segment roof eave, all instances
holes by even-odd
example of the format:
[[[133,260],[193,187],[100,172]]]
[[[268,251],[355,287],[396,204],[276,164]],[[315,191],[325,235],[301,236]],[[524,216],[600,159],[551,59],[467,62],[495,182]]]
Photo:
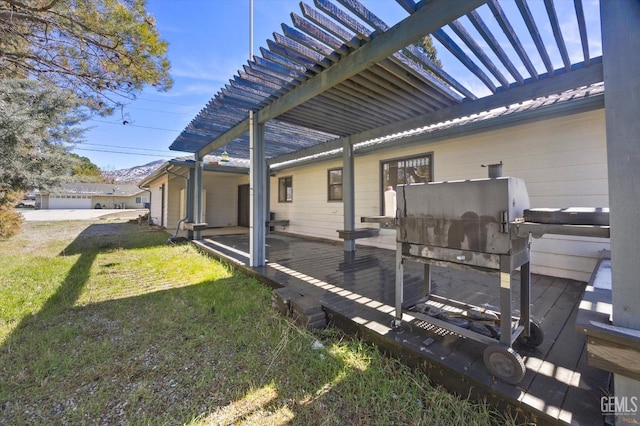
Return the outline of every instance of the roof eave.
[[[394,139],[390,141],[367,146],[354,148],[354,156],[363,155],[400,146],[404,147],[427,144],[462,135],[473,135],[497,129],[548,119],[552,117],[559,117],[591,111],[604,108],[604,92],[575,100],[547,105],[537,108],[506,115],[493,117],[482,121],[470,122],[429,132]],[[341,152],[324,155],[320,153],[303,157],[298,161],[292,160],[287,156],[282,156],[279,162],[277,157],[270,162],[273,172],[299,166],[342,158]],[[335,151],[335,147],[324,151],[326,152]],[[284,161],[288,161],[285,165],[277,166]]]

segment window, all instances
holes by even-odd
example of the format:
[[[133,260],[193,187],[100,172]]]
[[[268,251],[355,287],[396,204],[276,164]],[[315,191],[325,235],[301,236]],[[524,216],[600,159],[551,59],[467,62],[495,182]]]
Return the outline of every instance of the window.
[[[141,204],[142,202],[142,198],[140,197],[135,197],[135,204]]]
[[[342,192],[342,168],[328,170],[328,201],[342,201],[343,197]]]
[[[278,183],[278,202],[292,202],[293,198],[292,177],[292,176],[279,178]]]
[[[432,154],[424,154],[419,156],[390,160],[381,162],[382,181],[381,194],[381,200],[384,200],[384,192],[389,185],[395,190],[397,185],[401,184],[422,183],[429,182],[433,180],[432,159]]]

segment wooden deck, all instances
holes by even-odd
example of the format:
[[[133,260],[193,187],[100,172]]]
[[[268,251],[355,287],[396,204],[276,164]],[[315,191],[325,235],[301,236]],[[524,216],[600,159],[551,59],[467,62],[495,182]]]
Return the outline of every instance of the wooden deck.
[[[525,359],[527,372],[519,385],[510,385],[491,377],[482,360],[483,344],[463,338],[419,321],[404,322],[400,329],[390,329],[395,297],[395,251],[359,246],[355,253],[345,253],[340,243],[285,234],[269,234],[267,238],[267,267],[248,268],[249,235],[229,235],[210,237],[195,243],[211,253],[254,275],[263,282],[275,288],[285,286],[299,293],[313,297],[321,303],[335,326],[354,332],[410,365],[420,367],[428,373],[434,382],[456,393],[478,399],[485,399],[503,409],[516,407],[535,417],[538,424],[603,425],[599,398],[609,389],[609,373],[587,366],[586,362],[585,337],[573,330],[581,294],[587,284],[571,280],[537,275],[532,276],[532,315],[539,319],[545,335],[542,345],[532,350],[517,346],[513,346]],[[463,271],[434,268],[432,275],[432,292],[438,295],[476,305],[498,305],[498,276]],[[405,262],[405,301],[418,296],[422,287],[422,265],[411,262]],[[514,284],[514,294],[517,301],[519,286]]]

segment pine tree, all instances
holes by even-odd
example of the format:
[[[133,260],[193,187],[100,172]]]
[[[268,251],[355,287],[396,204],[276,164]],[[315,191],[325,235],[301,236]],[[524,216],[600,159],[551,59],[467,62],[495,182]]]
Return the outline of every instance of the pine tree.
[[[427,35],[420,40],[417,46],[422,49],[427,55],[430,60],[436,65],[440,68],[442,67],[442,63],[437,57],[437,50],[433,44],[433,41],[431,35]]]
[[[172,82],[169,76],[169,63],[166,57],[167,43],[161,39],[155,27],[154,18],[146,12],[146,0],[0,0],[0,78],[15,78],[32,79],[72,91],[92,109],[107,115],[122,104],[121,96],[131,99],[148,83],[162,90],[170,89]]]
[[[0,159],[0,205],[6,204],[13,196],[11,194],[27,191],[37,188],[47,188],[57,184],[70,175],[76,162],[69,156],[69,149],[82,138],[83,129],[78,126],[85,118],[78,106],[78,99],[69,92],[51,85],[47,85],[31,80],[4,79],[0,81]]]

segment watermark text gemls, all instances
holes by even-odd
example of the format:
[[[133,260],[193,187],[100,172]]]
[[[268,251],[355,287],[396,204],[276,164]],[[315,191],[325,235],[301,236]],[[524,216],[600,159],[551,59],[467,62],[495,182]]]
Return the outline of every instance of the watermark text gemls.
[[[638,411],[638,396],[602,396],[600,402],[600,406],[602,414],[619,415],[635,415]]]

